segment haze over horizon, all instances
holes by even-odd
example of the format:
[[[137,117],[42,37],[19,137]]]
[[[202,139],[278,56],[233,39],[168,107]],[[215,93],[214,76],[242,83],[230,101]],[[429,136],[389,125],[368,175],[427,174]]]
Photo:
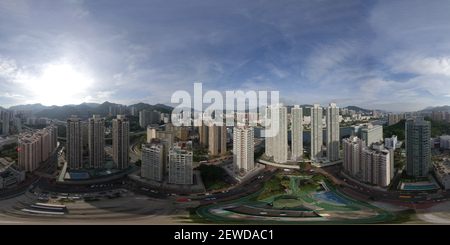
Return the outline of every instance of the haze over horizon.
[[[46,106],[57,105],[110,102],[129,105],[141,102],[151,104],[163,104],[174,107],[178,105],[170,102],[173,93],[180,90],[186,91],[193,97],[194,83],[203,83],[203,93],[213,90],[219,91],[226,100],[225,91],[280,91],[280,101],[287,105],[336,103],[338,107],[357,106],[366,109],[378,109],[388,111],[418,111],[430,106],[449,105],[450,89],[447,85],[450,77],[450,45],[446,41],[450,35],[449,16],[450,2],[398,1],[210,1],[203,0],[174,2],[158,0],[129,2],[120,0],[104,1],[63,0],[57,1],[5,0],[0,3],[0,106],[7,108],[14,105],[40,103]]]

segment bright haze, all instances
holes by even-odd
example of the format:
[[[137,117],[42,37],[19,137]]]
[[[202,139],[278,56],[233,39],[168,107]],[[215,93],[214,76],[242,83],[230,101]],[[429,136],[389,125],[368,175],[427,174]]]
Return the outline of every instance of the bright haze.
[[[329,102],[341,107],[353,105],[368,109],[378,109],[390,111],[412,111],[447,104],[450,96],[450,1],[337,1],[333,0],[283,1],[198,0],[192,1],[149,0],[145,1],[89,0],[2,0],[0,4],[0,106],[5,108],[19,104],[41,103],[46,106],[108,101],[130,105],[139,102],[154,104],[159,103],[176,106],[170,103],[172,94],[180,89],[193,95],[194,83],[203,83],[203,92],[215,90],[225,95],[225,91],[280,91],[280,101],[288,105],[318,103],[325,107]]]

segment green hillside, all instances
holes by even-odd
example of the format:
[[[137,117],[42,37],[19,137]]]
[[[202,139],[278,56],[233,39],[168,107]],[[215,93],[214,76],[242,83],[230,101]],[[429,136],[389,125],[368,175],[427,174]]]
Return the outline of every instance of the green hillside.
[[[402,119],[397,123],[393,125],[389,126],[383,126],[383,136],[384,138],[388,138],[392,136],[392,135],[396,135],[398,140],[405,140],[405,119]],[[434,120],[429,117],[425,117],[424,119],[431,122],[431,137],[434,137],[444,135],[450,135],[450,123],[446,122],[438,121]]]

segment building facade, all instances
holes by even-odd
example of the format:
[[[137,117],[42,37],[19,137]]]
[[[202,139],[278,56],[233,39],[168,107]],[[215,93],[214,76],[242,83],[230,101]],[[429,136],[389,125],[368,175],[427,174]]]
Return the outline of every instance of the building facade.
[[[186,184],[188,185],[193,184],[193,169],[192,165],[193,159],[193,155],[192,151],[183,150],[178,146],[171,146],[169,149],[169,170],[168,183],[177,184]]]
[[[141,148],[142,154],[141,177],[160,182],[162,182],[163,178],[166,173],[167,165],[167,160],[168,146],[166,141],[160,139],[152,138],[148,143],[144,143]]]
[[[297,160],[303,159],[303,112],[302,108],[298,105],[294,105],[294,108],[291,109],[291,117],[292,121],[291,126],[291,148],[292,156]]]
[[[429,170],[430,172],[431,158],[430,140],[431,136],[431,125],[429,121],[424,120],[424,117],[415,117],[411,118],[408,118],[405,123],[405,137],[406,159],[406,171],[409,176],[418,177],[427,177]]]
[[[335,103],[330,103],[326,111],[326,127],[327,139],[326,143],[327,147],[327,159],[330,161],[335,161],[339,160],[340,145],[339,143],[340,139],[339,116],[339,109]]]
[[[361,160],[362,180],[375,185],[385,187],[389,185],[393,177],[393,162],[391,161],[391,157],[392,151],[385,149],[383,143],[377,142],[369,146],[362,149],[361,156]]]
[[[274,162],[279,163],[285,163],[288,159],[288,152],[287,123],[287,109],[283,103],[278,103],[276,106],[271,108],[271,118],[270,122],[271,126],[272,136],[269,142],[273,157]]]
[[[322,151],[323,139],[322,119],[323,115],[323,111],[319,104],[314,104],[314,105],[311,109],[311,134],[310,153],[311,159],[315,160],[323,157]]]
[[[88,124],[88,137],[89,157],[89,161],[90,167],[97,168],[103,167],[105,163],[105,122],[104,118],[100,118],[100,115],[93,115],[93,117],[89,119]]]
[[[83,137],[83,128],[82,119],[73,114],[71,118],[67,119],[66,124],[66,149],[67,169],[78,169],[82,167],[82,163]]]
[[[342,166],[346,172],[350,173],[352,175],[356,176],[361,170],[361,152],[364,147],[366,147],[365,144],[364,140],[361,139],[356,136],[350,136],[349,138],[345,138],[342,142],[343,146],[343,161]]]
[[[254,131],[253,127],[243,126],[239,127],[234,127],[233,138],[233,162],[234,166],[241,170],[248,171],[252,169],[256,166],[254,159]]]
[[[129,165],[129,147],[130,143],[129,138],[129,132],[130,126],[129,119],[124,116],[126,115],[117,115],[117,119],[113,119],[113,160],[115,165],[117,169],[126,169]]]

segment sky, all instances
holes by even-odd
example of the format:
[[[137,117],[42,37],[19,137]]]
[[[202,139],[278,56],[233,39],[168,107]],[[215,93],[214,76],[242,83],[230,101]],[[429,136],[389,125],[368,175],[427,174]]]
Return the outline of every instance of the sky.
[[[429,106],[450,105],[450,1],[428,1],[316,0],[294,1],[182,0],[2,0],[0,4],[0,106],[7,108],[14,105],[40,103],[47,106],[56,105],[110,102],[129,105],[141,102],[152,104],[160,103],[176,107],[182,102],[172,103],[172,96],[178,91],[185,91],[194,99],[194,83],[202,83],[202,92],[218,91],[226,101],[226,91],[269,91],[279,91],[279,101],[286,105],[319,104],[324,107],[333,102],[339,107],[353,106],[396,112],[421,110]]]

